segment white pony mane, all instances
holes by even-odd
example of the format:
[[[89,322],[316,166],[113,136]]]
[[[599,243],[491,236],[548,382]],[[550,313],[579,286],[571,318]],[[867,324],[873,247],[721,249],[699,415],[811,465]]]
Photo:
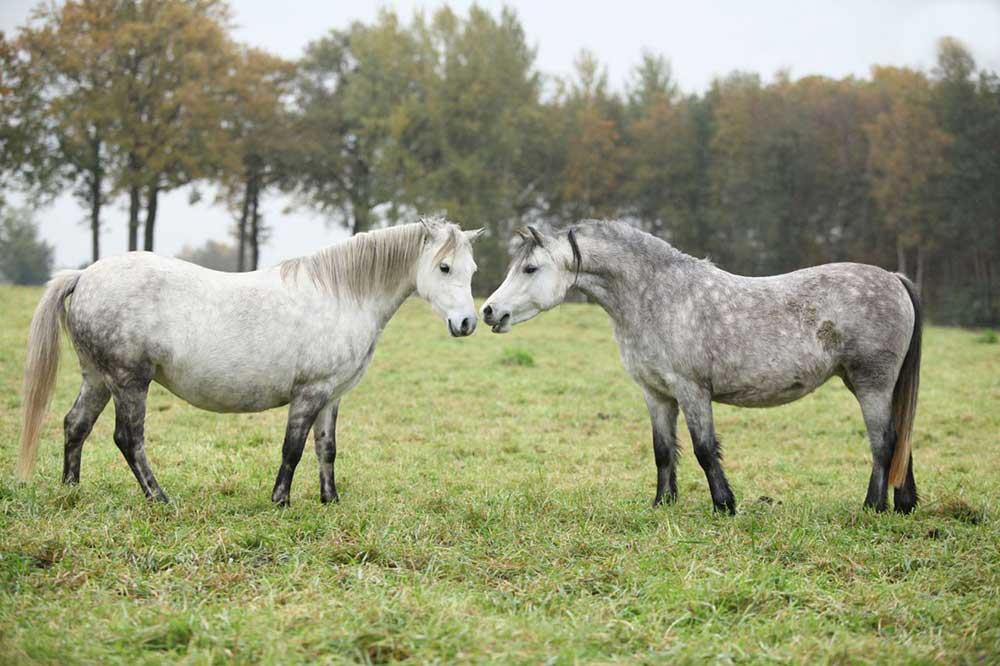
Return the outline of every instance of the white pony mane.
[[[421,224],[408,224],[358,234],[348,239],[325,248],[313,254],[284,261],[279,265],[282,280],[294,280],[302,270],[317,288],[330,294],[347,295],[360,298],[390,289],[397,285],[412,267],[421,251],[425,230]]]
[[[421,252],[426,231],[424,224],[414,223],[361,233],[309,255],[284,261],[279,266],[282,280],[295,280],[302,270],[317,288],[327,293],[361,298],[396,288],[412,268]],[[448,238],[435,257],[437,262],[456,248],[459,235],[455,226],[448,224]],[[428,219],[426,224],[443,225],[443,220]]]

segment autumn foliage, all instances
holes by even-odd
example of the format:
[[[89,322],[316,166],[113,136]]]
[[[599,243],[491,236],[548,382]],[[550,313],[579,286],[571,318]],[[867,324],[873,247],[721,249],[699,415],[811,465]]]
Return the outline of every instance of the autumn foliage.
[[[158,196],[173,189],[201,183],[233,212],[239,269],[255,268],[268,228],[281,222],[262,218],[260,199],[283,191],[355,232],[412,218],[418,213],[442,213],[470,227],[486,225],[491,232],[480,247],[476,290],[493,288],[505,269],[507,237],[526,221],[563,226],[585,217],[622,217],[734,272],[764,275],[829,261],[863,261],[907,272],[921,285],[932,316],[944,322],[983,323],[1000,321],[1000,81],[994,72],[980,70],[963,44],[945,37],[931,72],[874,65],[869,77],[839,79],[733,72],[697,95],[680,91],[666,58],[645,51],[625,89],[615,91],[596,55],[582,51],[574,75],[562,80],[537,70],[534,48],[512,10],[494,14],[475,6],[462,16],[447,7],[406,20],[386,9],[373,21],[334,28],[293,63],[231,39],[229,7],[219,0],[74,0],[56,5],[44,3],[20,33],[0,39],[0,186],[46,195],[71,190],[89,212],[94,259],[100,255],[101,208],[114,200],[128,202],[131,248],[154,249]]]

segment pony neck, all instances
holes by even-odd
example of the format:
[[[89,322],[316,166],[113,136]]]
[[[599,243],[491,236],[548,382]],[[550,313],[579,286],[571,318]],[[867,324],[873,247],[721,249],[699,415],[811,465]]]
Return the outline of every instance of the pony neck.
[[[577,229],[576,238],[581,252],[581,264],[576,286],[581,292],[597,303],[617,322],[622,323],[628,313],[641,311],[639,297],[647,285],[664,280],[664,273],[681,270],[681,266],[701,264],[699,261],[677,250],[662,240],[621,223],[597,223],[590,225],[583,225]]]
[[[406,300],[416,292],[416,262],[413,263],[412,270],[408,271],[407,279],[401,280],[394,290],[388,290],[379,296],[368,296],[367,303],[362,304],[374,313],[380,329],[384,328]]]

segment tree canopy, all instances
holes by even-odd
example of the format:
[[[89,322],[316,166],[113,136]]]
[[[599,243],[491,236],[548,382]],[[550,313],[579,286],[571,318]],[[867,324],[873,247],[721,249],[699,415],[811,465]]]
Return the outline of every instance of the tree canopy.
[[[228,6],[221,0],[72,0],[41,6],[25,29],[0,39],[0,187],[28,189],[39,198],[70,190],[89,211],[94,260],[98,257],[102,207],[119,198],[128,200],[130,248],[154,249],[157,200],[162,192],[192,184],[210,187],[235,216],[237,268],[257,268],[260,246],[279,219],[263,220],[261,199],[283,191],[353,233],[439,213],[470,227],[486,226],[489,232],[477,249],[476,292],[491,290],[503,275],[509,234],[525,222],[565,226],[583,218],[623,218],[731,271],[759,276],[828,261],[861,261],[908,272],[920,283],[933,317],[964,324],[1000,321],[1000,77],[978,65],[963,43],[947,37],[939,42],[937,64],[929,71],[875,65],[868,77],[839,79],[731,72],[697,95],[682,91],[666,56],[643,50],[624,88],[613,87],[597,54],[582,51],[569,78],[551,77],[537,67],[535,48],[513,10],[491,12],[475,5],[463,14],[446,7],[406,19],[385,8],[372,20],[337,28],[306,46],[302,59],[292,63],[232,39]]]

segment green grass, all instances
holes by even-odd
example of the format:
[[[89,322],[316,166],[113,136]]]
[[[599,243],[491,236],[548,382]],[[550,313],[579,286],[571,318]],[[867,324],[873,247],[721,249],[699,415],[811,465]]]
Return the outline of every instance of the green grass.
[[[505,365],[512,366],[534,367],[535,363],[533,354],[525,349],[515,348],[508,348],[503,351],[501,359],[501,363]]]
[[[914,457],[923,503],[910,518],[860,510],[871,464],[859,409],[838,380],[794,405],[768,410],[717,409],[717,426],[726,446],[725,466],[740,505],[736,517],[713,516],[706,483],[683,435],[677,505],[651,509],[655,472],[643,399],[621,368],[607,317],[596,307],[568,304],[501,337],[483,330],[469,340],[452,340],[424,303],[409,302],[387,330],[366,378],[342,403],[338,436],[339,506],[319,504],[316,462],[309,447],[299,467],[288,511],[272,507],[268,498],[279,460],[285,410],[249,415],[218,415],[195,410],[154,386],[147,421],[147,452],[172,505],[146,503],[112,440],[112,410],[101,418],[84,451],[81,487],[61,487],[61,419],[78,389],[76,359],[66,353],[35,476],[27,485],[13,481],[25,334],[39,290],[0,288],[0,662],[123,662],[504,661],[525,663],[739,661],[850,662],[995,662],[1000,651],[1000,346],[979,344],[973,332],[928,328]]]
[[[990,330],[986,330],[977,338],[977,342],[984,344],[997,344],[1000,340],[1000,336],[994,331]]]

